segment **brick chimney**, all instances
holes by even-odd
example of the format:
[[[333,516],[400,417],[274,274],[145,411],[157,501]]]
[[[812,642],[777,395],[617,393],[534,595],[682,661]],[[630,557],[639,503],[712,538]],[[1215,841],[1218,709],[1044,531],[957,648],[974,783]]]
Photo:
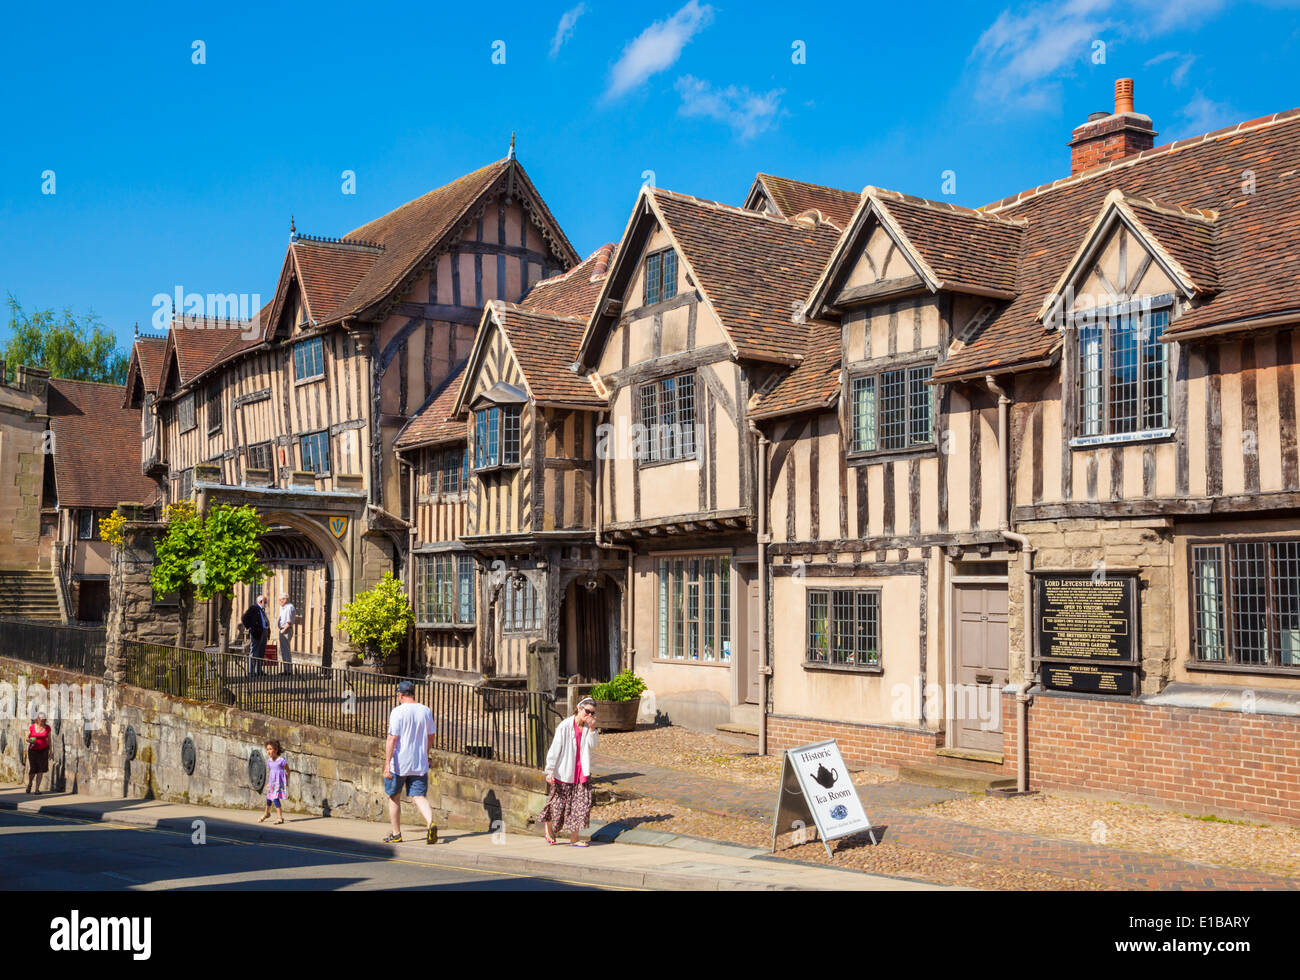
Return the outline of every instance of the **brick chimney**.
[[[1074,129],[1071,142],[1071,175],[1106,164],[1153,147],[1156,134],[1150,117],[1134,112],[1133,78],[1122,78],[1115,81],[1115,101],[1113,113],[1093,112],[1086,123]]]

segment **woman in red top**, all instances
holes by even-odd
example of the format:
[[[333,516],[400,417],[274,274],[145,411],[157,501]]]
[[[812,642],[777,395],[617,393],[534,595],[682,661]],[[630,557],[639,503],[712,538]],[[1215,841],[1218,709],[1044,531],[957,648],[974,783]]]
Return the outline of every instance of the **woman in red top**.
[[[588,842],[579,840],[579,831],[589,825],[592,802],[590,754],[597,741],[596,705],[592,698],[586,696],[578,705],[574,716],[564,719],[558,726],[546,760],[545,773],[549,789],[547,802],[540,816],[548,844],[555,844],[558,832],[569,832],[571,845],[586,847]]]
[[[32,792],[33,778],[35,782],[35,793],[39,796],[41,777],[48,770],[51,730],[47,723],[45,713],[39,712],[29,728],[27,738],[29,771],[27,785],[27,792]]]

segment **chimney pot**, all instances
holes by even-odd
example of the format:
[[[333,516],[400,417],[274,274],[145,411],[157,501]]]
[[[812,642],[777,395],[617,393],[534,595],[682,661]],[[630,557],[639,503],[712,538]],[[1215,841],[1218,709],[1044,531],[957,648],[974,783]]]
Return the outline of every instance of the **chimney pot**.
[[[1134,82],[1132,78],[1120,78],[1115,81],[1115,114],[1134,113]]]

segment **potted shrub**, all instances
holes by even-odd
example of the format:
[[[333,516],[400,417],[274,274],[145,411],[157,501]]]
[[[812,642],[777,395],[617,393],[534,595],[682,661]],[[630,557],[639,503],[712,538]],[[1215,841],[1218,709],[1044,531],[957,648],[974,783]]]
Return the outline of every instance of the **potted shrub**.
[[[403,584],[387,572],[383,579],[372,589],[359,593],[353,601],[342,608],[339,619],[340,626],[348,635],[352,643],[361,648],[363,665],[381,669],[397,652],[414,621],[414,616],[406,596]]]
[[[591,696],[596,702],[599,729],[603,731],[632,731],[635,727],[641,694],[646,690],[645,682],[629,670],[624,670],[608,682],[596,685],[591,691]]]

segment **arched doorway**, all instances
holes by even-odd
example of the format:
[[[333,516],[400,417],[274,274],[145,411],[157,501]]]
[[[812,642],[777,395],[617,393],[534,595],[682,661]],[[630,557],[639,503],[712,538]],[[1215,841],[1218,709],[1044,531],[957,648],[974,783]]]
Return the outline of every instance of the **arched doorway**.
[[[616,582],[604,573],[577,573],[564,588],[559,623],[560,671],[563,676],[577,675],[582,683],[606,682],[618,672],[620,656],[620,624],[621,592]]]
[[[309,518],[290,512],[263,512],[261,516],[269,528],[260,540],[260,557],[269,574],[263,583],[243,587],[237,592],[234,613],[235,623],[260,592],[268,597],[267,613],[273,625],[271,640],[275,643],[280,596],[287,596],[296,608],[293,661],[331,666],[336,644],[334,633],[340,591],[350,579],[350,564],[344,549],[325,527]]]

